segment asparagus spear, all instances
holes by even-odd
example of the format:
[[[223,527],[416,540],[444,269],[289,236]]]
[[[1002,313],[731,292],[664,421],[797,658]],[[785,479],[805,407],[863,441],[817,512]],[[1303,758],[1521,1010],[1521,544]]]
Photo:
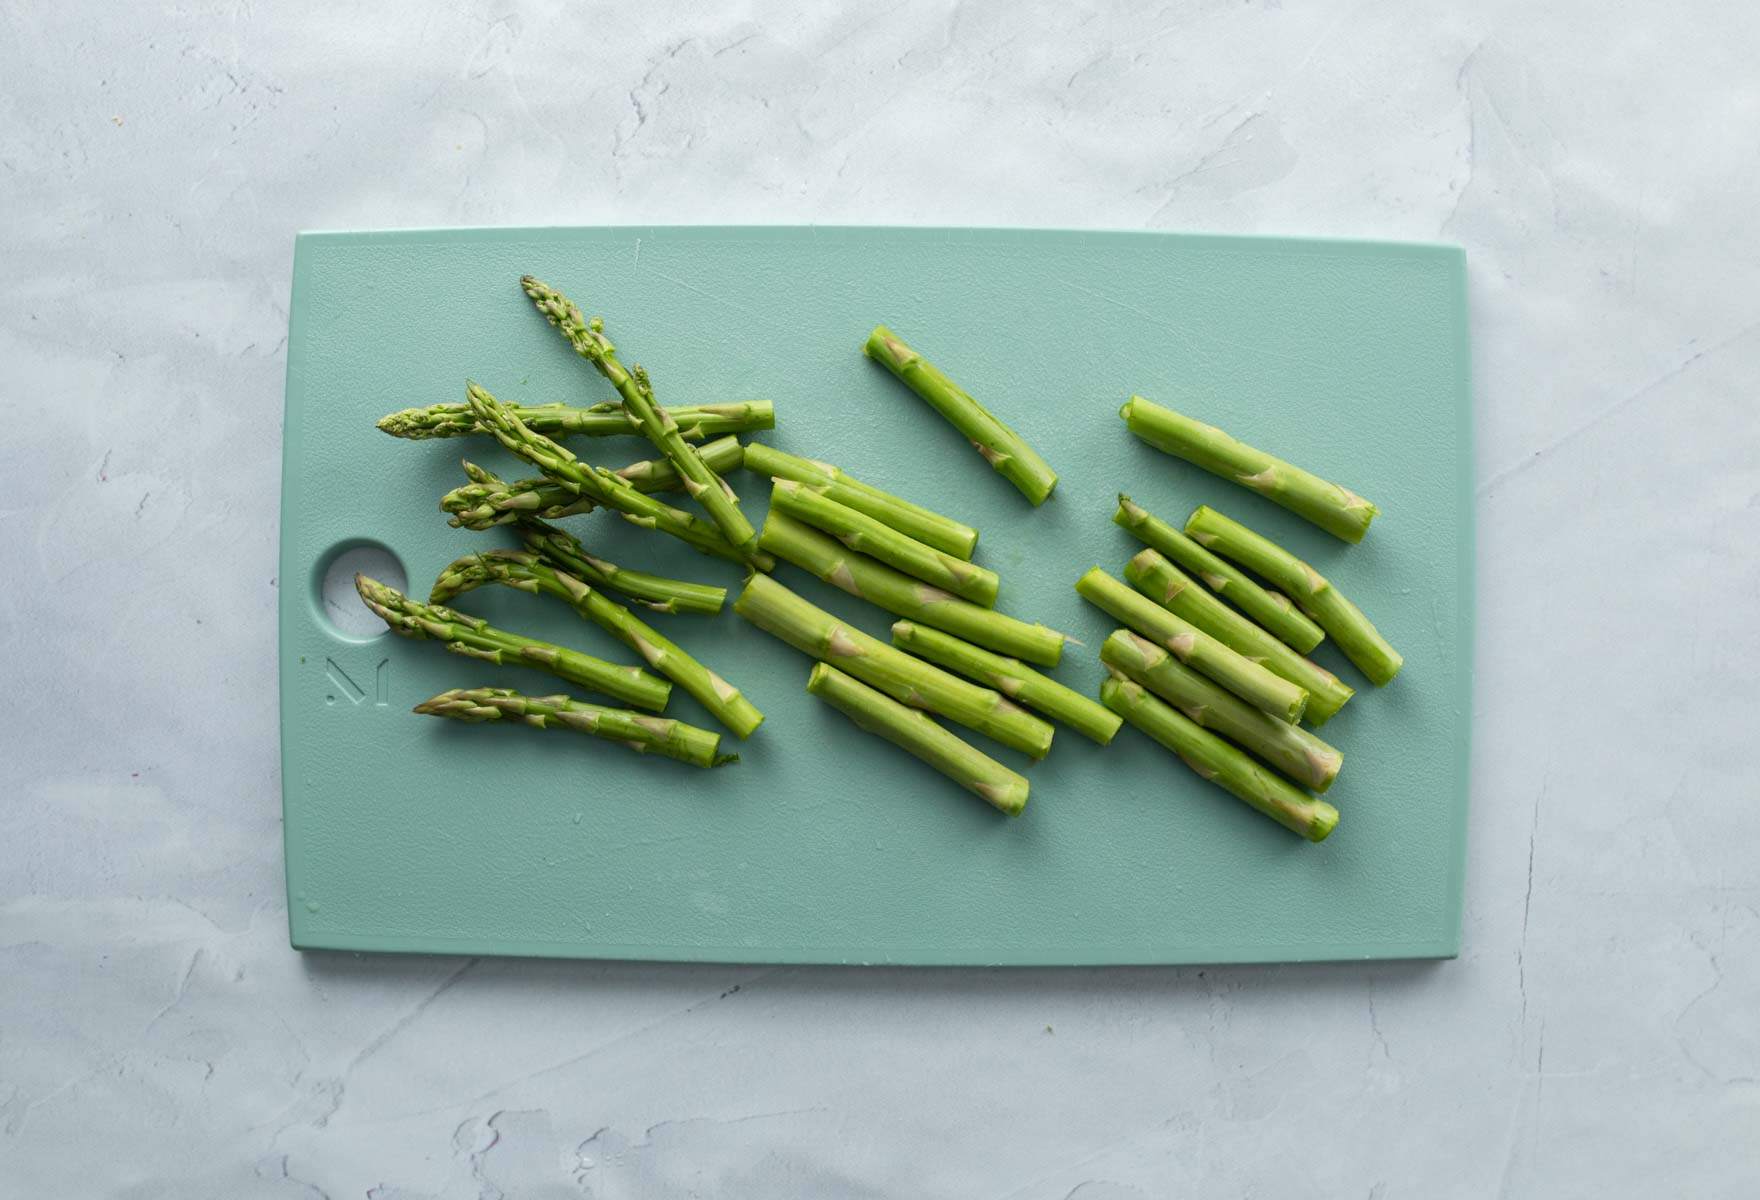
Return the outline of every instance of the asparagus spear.
[[[1175,654],[1181,660],[1250,703],[1289,723],[1301,717],[1309,694],[1148,599],[1096,566],[1077,581],[1076,591],[1088,601]]]
[[[685,491],[702,506],[729,543],[749,560],[755,551],[756,532],[745,517],[731,488],[700,456],[680,432],[676,420],[657,403],[648,373],[640,366],[625,370],[604,330],[602,317],[584,320],[577,306],[559,291],[529,275],[521,278],[522,287],[541,315],[562,334],[577,354],[591,363],[619,393],[625,410],[680,474]]]
[[[1355,692],[1330,672],[1307,659],[1197,585],[1193,581],[1154,549],[1144,549],[1127,564],[1124,577],[1146,596],[1248,658],[1310,693],[1305,715],[1316,727],[1325,723]]]
[[[1247,704],[1179,662],[1158,645],[1122,628],[1111,634],[1101,647],[1100,658],[1107,667],[1128,677],[1166,700],[1193,722],[1230,739],[1296,781],[1319,792],[1327,791],[1342,765],[1342,753],[1298,725],[1282,722]]]
[[[583,407],[558,404],[508,407],[532,430],[556,438],[574,435],[588,436],[639,435],[643,432],[617,402]],[[759,400],[673,408],[669,410],[684,437],[695,442],[721,435],[771,429],[775,426],[773,404],[768,400]],[[467,404],[443,403],[392,412],[378,421],[376,427],[389,435],[412,440],[447,438],[487,433]]]
[[[739,562],[746,562],[746,556],[725,538],[715,526],[638,491],[629,482],[609,470],[584,464],[558,443],[525,427],[509,410],[485,390],[473,383],[467,385],[467,397],[480,423],[490,430],[504,447],[538,467],[549,478],[592,499],[595,503],[618,510],[632,524],[669,533],[704,553]],[[753,564],[768,569],[763,562]]]
[[[1222,430],[1135,395],[1119,409],[1131,433],[1159,449],[1186,460],[1221,477],[1246,486],[1349,543],[1359,543],[1379,510],[1374,504],[1351,491],[1236,440]]]
[[[892,742],[1009,815],[1019,815],[1028,799],[1029,781],[957,737],[920,710],[910,708],[887,695],[820,661],[810,671],[806,690],[845,714],[861,729]]]
[[[810,487],[788,479],[773,480],[772,508],[829,534],[853,551],[866,554],[909,575],[985,608],[994,606],[999,585],[998,576],[990,570],[936,550],[831,499]]]
[[[1195,772],[1313,843],[1324,840],[1338,824],[1338,812],[1331,804],[1311,796],[1251,760],[1245,753],[1199,726],[1131,680],[1113,677],[1102,683],[1101,698],[1107,706],[1181,758]]]
[[[1311,653],[1324,639],[1324,632],[1282,593],[1265,589],[1240,570],[1214,554],[1177,529],[1149,513],[1120,492],[1114,522],[1195,575],[1217,594],[1234,603],[1242,612],[1301,654]]]
[[[1189,517],[1185,532],[1204,546],[1262,576],[1285,592],[1326,630],[1344,654],[1376,685],[1385,685],[1397,675],[1403,664],[1403,658],[1379,633],[1358,608],[1309,565],[1262,536],[1204,505]]]
[[[672,685],[636,667],[613,664],[577,651],[497,629],[482,620],[439,605],[424,604],[358,572],[354,580],[361,599],[395,633],[416,640],[434,640],[443,643],[447,650],[500,665],[523,665],[550,672],[558,677],[646,709],[659,711],[665,708]]]
[[[1052,727],[994,691],[977,686],[896,649],[837,619],[763,574],[753,574],[734,604],[734,611],[753,624],[808,655],[835,666],[904,703],[939,714],[1036,758],[1044,757],[1052,742]]]
[[[1110,743],[1119,726],[1121,719],[1095,701],[1043,675],[1015,659],[997,655],[938,630],[900,620],[891,627],[892,644],[996,690],[1031,709],[1066,724],[1102,745]]]
[[[721,735],[674,720],[584,703],[563,695],[528,697],[508,689],[487,687],[474,689],[452,689],[418,704],[412,711],[471,723],[494,722],[521,722],[541,728],[569,729],[621,744],[638,753],[653,753],[705,768],[738,761],[738,754],[719,754]]]
[[[770,512],[759,540],[762,547],[818,578],[894,614],[938,628],[995,651],[1044,666],[1057,665],[1067,636],[1040,624],[1030,624],[958,598],[864,556],[850,552],[833,539],[779,512]]]
[[[538,520],[527,518],[519,523],[518,530],[527,548],[566,572],[592,585],[620,592],[655,612],[716,614],[721,610],[726,598],[726,588],[652,575],[624,568],[589,553],[573,535]]]
[[[753,473],[794,480],[812,486],[827,496],[929,546],[961,559],[971,559],[978,539],[978,530],[857,480],[831,464],[805,459],[756,442],[745,446],[745,464]]]
[[[736,688],[630,612],[573,575],[559,571],[531,551],[495,550],[459,558],[440,573],[430,596],[430,603],[446,603],[459,594],[493,582],[520,590],[553,595],[639,653],[651,669],[678,684],[743,741],[765,720],[763,714]]]
[[[863,348],[867,356],[883,365],[954,426],[998,473],[1004,476],[1037,507],[1051,495],[1059,477],[1019,435],[905,343],[883,324],[873,330]]]
[[[450,525],[480,530],[513,521],[524,515],[553,519],[590,511],[595,507],[593,500],[543,476],[506,483],[468,460],[461,465],[472,482],[446,493],[440,501],[441,510],[453,514]],[[655,493],[679,490],[680,480],[671,464],[663,459],[634,462],[614,472],[641,492]],[[726,436],[701,447],[702,459],[719,471],[736,469],[743,460],[743,447],[736,437]]]

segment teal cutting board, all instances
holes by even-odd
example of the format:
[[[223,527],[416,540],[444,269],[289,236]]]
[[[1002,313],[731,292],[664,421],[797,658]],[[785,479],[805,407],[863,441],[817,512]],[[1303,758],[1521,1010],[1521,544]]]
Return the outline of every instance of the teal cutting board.
[[[1471,421],[1463,254],[1455,247],[1121,233],[926,229],[622,228],[313,233],[297,240],[287,382],[281,543],[280,668],[286,862],[292,944],[296,948],[767,962],[958,964],[1170,963],[1454,956],[1459,946],[1470,722],[1472,599]],[[520,468],[484,439],[399,442],[372,427],[387,410],[461,398],[468,377],[509,401],[595,403],[613,394],[532,310],[516,283],[528,271],[553,282],[606,321],[626,360],[647,365],[663,403],[771,398],[779,423],[764,439],[961,518],[982,529],[978,559],[1002,574],[1001,608],[1079,637],[1055,677],[1092,694],[1103,676],[1095,652],[1114,623],[1079,600],[1071,585],[1096,562],[1118,572],[1138,546],[1110,521],[1119,489],[1175,523],[1206,502],[1282,541],[1345,589],[1405,655],[1405,671],[1387,688],[1369,687],[1329,644],[1316,655],[1360,691],[1324,732],[1346,755],[1332,799],[1343,816],[1330,841],[1309,845],[1195,776],[1128,725],[1107,748],[1060,729],[1021,818],[1010,820],[804,694],[808,660],[735,617],[653,616],[671,637],[744,689],[769,718],[733,766],[707,773],[565,733],[459,724],[411,714],[412,704],[447,687],[495,684],[548,694],[549,676],[477,663],[423,642],[339,637],[321,611],[320,577],[337,551],[370,540],[396,552],[418,594],[454,556],[513,539],[449,529],[435,505],[466,455],[502,471]],[[1363,544],[1349,547],[1256,496],[1137,443],[1115,413],[1133,391],[1188,412],[1370,496],[1383,510]],[[920,401],[859,352],[866,333],[884,321],[1036,445],[1062,475],[1054,498],[1035,510]],[[589,545],[613,560],[737,588],[736,570],[602,513],[568,520]],[[556,602],[491,588],[458,603],[493,622],[624,661],[630,654]],[[777,578],[881,637],[891,618],[784,565]],[[576,452],[611,465],[651,456],[640,438],[574,441]],[[768,489],[742,473],[732,479],[755,523]],[[714,726],[692,699],[675,689],[671,715]],[[969,736],[1019,769],[1021,756]]]

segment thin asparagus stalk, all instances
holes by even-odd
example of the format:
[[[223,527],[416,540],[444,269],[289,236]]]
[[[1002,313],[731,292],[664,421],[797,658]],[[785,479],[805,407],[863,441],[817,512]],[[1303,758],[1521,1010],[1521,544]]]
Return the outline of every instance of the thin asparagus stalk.
[[[440,573],[430,596],[430,603],[447,603],[457,595],[492,582],[528,592],[548,594],[558,598],[640,654],[652,670],[678,684],[743,741],[765,720],[763,714],[736,688],[630,612],[578,578],[556,569],[531,551],[495,550],[459,558]]]
[[[1357,607],[1308,564],[1261,535],[1204,505],[1189,517],[1185,532],[1204,546],[1262,576],[1285,592],[1326,630],[1344,654],[1376,685],[1384,685],[1397,676],[1404,659],[1381,635]]]
[[[355,583],[362,600],[395,633],[416,640],[433,640],[443,643],[448,651],[502,665],[522,665],[549,672],[560,678],[645,709],[661,711],[668,701],[671,684],[636,667],[614,664],[580,652],[494,628],[485,621],[439,605],[422,604],[363,574],[356,574]]]
[[[991,688],[1041,714],[1064,723],[1098,743],[1108,744],[1119,728],[1120,718],[1093,700],[1037,672],[1016,659],[994,654],[943,632],[908,621],[898,621],[891,628],[892,645],[936,663]]]
[[[979,751],[917,709],[911,708],[821,661],[811,668],[806,690],[845,714],[859,728],[894,743],[1010,816],[1020,814],[1029,795],[1029,782],[1022,776]]]
[[[1337,825],[1339,812],[1329,803],[1306,794],[1279,776],[1253,762],[1244,752],[1202,728],[1131,680],[1113,677],[1101,684],[1102,702],[1176,755],[1197,774],[1223,788],[1283,826],[1313,842],[1323,841]]]
[[[756,474],[792,480],[810,485],[833,500],[866,515],[914,539],[960,559],[970,560],[979,536],[976,529],[856,480],[832,464],[806,459],[754,442],[745,447],[745,466]]]
[[[616,355],[616,348],[603,331],[603,318],[583,319],[578,307],[562,293],[530,275],[521,278],[522,287],[541,315],[563,335],[577,355],[589,361],[619,393],[624,409],[679,473],[684,489],[707,513],[729,543],[749,559],[755,551],[756,531],[745,517],[731,488],[700,456],[680,432],[676,419],[657,403],[648,373],[639,365],[627,370]]]
[[[1307,659],[1203,589],[1154,549],[1144,549],[1127,564],[1124,577],[1147,597],[1252,660],[1310,693],[1305,716],[1315,727],[1324,724],[1355,692],[1330,672]]]
[[[510,405],[514,415],[534,431],[551,437],[641,435],[642,431],[617,402],[584,407],[555,404],[530,406]],[[695,406],[674,407],[669,410],[685,439],[700,441],[726,434],[744,433],[775,428],[773,402],[757,400]],[[377,421],[377,428],[392,436],[413,440],[457,437],[487,433],[467,404],[444,403],[393,412]]]
[[[753,574],[734,604],[734,611],[758,627],[813,658],[832,664],[904,703],[937,713],[1038,759],[1049,751],[1053,733],[1051,726],[990,689],[981,688],[892,647],[843,622],[763,574]]]
[[[1322,793],[1330,787],[1342,765],[1342,753],[1299,725],[1282,722],[1244,702],[1173,658],[1165,649],[1128,630],[1117,630],[1101,645],[1101,662],[1157,694],[1194,722],[1233,741],[1295,781]]]
[[[468,460],[461,465],[472,482],[446,493],[440,501],[441,510],[453,514],[449,525],[479,530],[511,522],[524,515],[552,519],[589,511],[596,507],[592,499],[548,478],[538,477],[506,483]],[[662,459],[635,462],[614,472],[640,491],[651,494],[679,490],[681,481],[670,463]],[[743,460],[743,446],[731,435],[703,445],[700,452],[704,460],[720,472],[737,469]]]
[[[541,521],[527,518],[519,523],[518,530],[526,547],[563,571],[595,586],[619,592],[645,607],[657,612],[717,614],[726,600],[726,588],[653,575],[628,569],[589,553],[573,535]]]
[[[654,753],[705,769],[738,761],[738,754],[719,754],[721,735],[674,720],[580,702],[564,695],[529,697],[508,689],[487,687],[474,689],[452,689],[418,704],[412,711],[472,723],[497,722],[522,723],[548,729],[567,729],[615,742],[641,754]]]
[[[884,366],[960,431],[993,469],[1010,481],[1036,506],[1048,499],[1057,483],[1057,474],[1022,438],[882,324],[872,331],[863,348],[867,356]]]
[[[1228,600],[1249,617],[1299,653],[1310,654],[1324,639],[1324,631],[1295,606],[1286,595],[1262,587],[1239,569],[1214,554],[1171,525],[1134,503],[1129,496],[1120,492],[1114,522],[1197,577],[1214,592]]]
[[[779,511],[770,512],[760,537],[760,546],[818,578],[891,613],[949,632],[971,643],[1042,666],[1057,665],[1067,636],[1043,625],[1027,623],[950,595],[865,556],[854,554],[833,539]]]
[[[1076,592],[1101,609],[1173,653],[1176,657],[1248,702],[1282,720],[1293,723],[1301,717],[1308,699],[1308,693],[1141,595],[1096,566],[1077,581]]]
[[[997,573],[934,549],[824,495],[809,486],[787,479],[773,479],[772,508],[830,535],[853,551],[865,554],[940,589],[987,608],[995,605],[999,584]]]
[[[1153,446],[1257,492],[1347,542],[1359,543],[1380,510],[1371,502],[1349,490],[1237,440],[1220,429],[1134,395],[1119,410],[1131,433]]]

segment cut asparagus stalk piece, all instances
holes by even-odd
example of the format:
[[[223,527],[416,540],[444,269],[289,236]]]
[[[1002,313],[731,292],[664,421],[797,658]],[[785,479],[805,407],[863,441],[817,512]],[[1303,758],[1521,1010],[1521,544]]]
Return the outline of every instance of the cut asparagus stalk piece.
[[[1037,507],[1051,495],[1059,477],[1021,437],[882,324],[872,331],[863,349],[867,356],[884,366],[957,429],[998,473],[1007,479]]]
[[[1050,750],[1053,728],[993,690],[980,687],[892,647],[843,622],[763,574],[754,574],[734,602],[734,611],[753,624],[809,656],[839,668],[904,703],[936,713],[1038,759]]]
[[[831,464],[802,458],[756,442],[745,447],[745,464],[752,473],[806,483],[833,500],[866,515],[918,541],[958,558],[970,560],[978,540],[978,530],[857,480]],[[707,458],[710,446],[703,447]]]
[[[505,483],[467,459],[461,466],[472,482],[446,493],[439,502],[442,510],[451,514],[451,526],[482,530],[527,516],[551,519],[587,512],[596,507],[594,501],[544,476]],[[679,490],[681,481],[672,465],[664,459],[637,461],[614,472],[639,491],[652,494]],[[700,452],[704,461],[720,472],[736,470],[743,462],[743,447],[736,437],[726,436],[704,445]]]
[[[1189,517],[1185,532],[1197,542],[1263,577],[1285,592],[1321,625],[1351,662],[1376,685],[1385,685],[1399,673],[1404,660],[1357,607],[1308,564],[1261,535],[1204,505]]]
[[[1027,801],[1030,783],[1024,777],[986,755],[940,725],[922,711],[907,706],[823,662],[817,662],[810,673],[806,690],[846,715],[858,728],[890,741],[1011,816],[1020,814]]]
[[[1248,704],[1182,664],[1156,644],[1128,630],[1117,630],[1102,644],[1100,658],[1105,665],[1153,691],[1195,723],[1233,741],[1295,781],[1322,793],[1330,787],[1342,765],[1342,753],[1299,725],[1285,723]]]
[[[1142,595],[1096,566],[1079,579],[1075,588],[1082,597],[1151,640],[1171,651],[1176,657],[1250,703],[1287,722],[1295,722],[1302,714],[1309,696],[1304,689],[1280,677]]]
[[[632,570],[591,554],[572,534],[538,520],[524,519],[516,527],[528,550],[538,554],[561,570],[592,585],[618,592],[649,609],[657,612],[718,614],[726,599],[726,588],[665,577]]]
[[[1303,613],[1284,594],[1263,588],[1238,568],[1215,555],[1175,527],[1149,513],[1120,492],[1114,522],[1197,577],[1211,589],[1299,653],[1310,654],[1324,639],[1324,631]]]
[[[842,505],[808,486],[788,479],[774,479],[771,504],[774,509],[834,537],[852,551],[865,554],[926,583],[984,607],[994,607],[1000,581],[994,572],[927,546],[851,508]]]
[[[1068,725],[1102,745],[1109,744],[1119,727],[1121,718],[1093,700],[1045,676],[1016,659],[994,654],[943,632],[908,621],[898,621],[890,628],[893,646],[926,659],[991,688],[1041,714]]]
[[[471,723],[500,722],[521,723],[547,729],[566,729],[607,740],[644,754],[653,753],[703,768],[738,762],[738,754],[719,754],[721,735],[671,719],[585,703],[563,695],[528,697],[507,688],[450,689],[415,706],[413,712]]]
[[[1355,493],[1237,440],[1220,429],[1134,395],[1119,411],[1133,434],[1159,449],[1251,489],[1347,542],[1359,543],[1379,511],[1377,506]]]
[[[1253,762],[1244,752],[1196,724],[1131,680],[1114,676],[1101,685],[1102,702],[1173,753],[1201,777],[1221,787],[1275,821],[1312,842],[1323,841],[1338,824],[1338,812],[1330,803],[1306,794],[1281,777]]]
[[[584,407],[559,404],[509,406],[513,414],[534,431],[554,438],[586,436],[642,435],[642,431],[618,403],[607,403]],[[673,407],[669,410],[683,437],[696,442],[723,435],[772,429],[775,425],[773,403],[765,400]],[[380,430],[395,437],[418,440],[487,434],[468,404],[442,403],[424,407],[410,408],[389,414],[375,423]]]

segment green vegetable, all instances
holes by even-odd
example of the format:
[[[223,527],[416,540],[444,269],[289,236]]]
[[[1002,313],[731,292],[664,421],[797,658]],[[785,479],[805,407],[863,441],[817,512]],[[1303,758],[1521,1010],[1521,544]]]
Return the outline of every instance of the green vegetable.
[[[721,735],[674,720],[584,703],[563,695],[528,697],[505,688],[450,689],[417,705],[412,711],[472,723],[495,722],[521,723],[548,729],[568,729],[618,743],[638,753],[653,753],[705,768],[738,761],[738,754],[719,754]]]
[[[965,560],[972,558],[978,538],[978,530],[857,480],[830,464],[798,457],[756,442],[745,447],[745,466],[756,474],[797,481],[819,490],[830,499],[862,513],[926,545]]]
[[[505,483],[467,459],[462,465],[472,482],[446,493],[439,502],[442,510],[452,514],[451,526],[482,530],[528,516],[553,519],[590,511],[595,507],[594,501],[544,476]],[[679,490],[680,480],[672,465],[663,459],[635,462],[614,472],[644,494]],[[743,460],[743,447],[736,437],[727,436],[704,445],[700,452],[704,461],[718,471],[736,470]]]
[[[557,404],[508,407],[528,428],[551,437],[639,435],[643,432],[618,403],[606,403],[585,407]],[[682,436],[694,442],[725,434],[742,433],[775,428],[773,402],[761,400],[670,408]],[[377,421],[377,428],[390,435],[411,440],[458,437],[489,432],[481,426],[468,404],[443,403],[393,412]]]
[[[526,547],[563,571],[595,586],[619,592],[655,612],[715,614],[721,610],[726,598],[726,588],[654,575],[628,569],[589,553],[572,534],[538,520],[527,518],[518,523],[518,531]]]

